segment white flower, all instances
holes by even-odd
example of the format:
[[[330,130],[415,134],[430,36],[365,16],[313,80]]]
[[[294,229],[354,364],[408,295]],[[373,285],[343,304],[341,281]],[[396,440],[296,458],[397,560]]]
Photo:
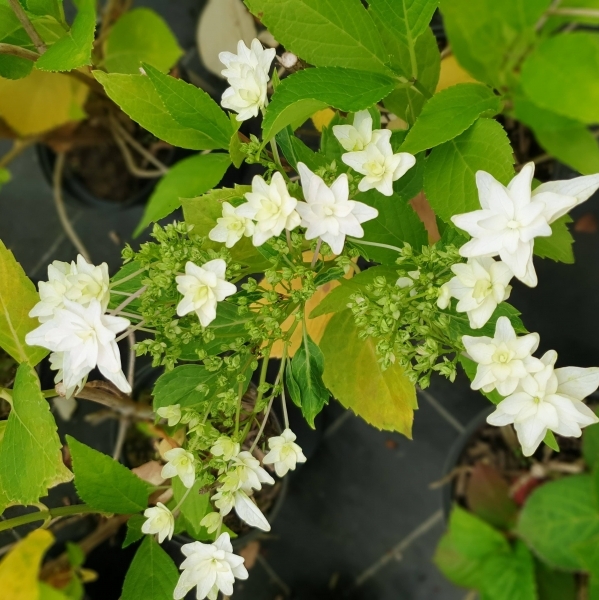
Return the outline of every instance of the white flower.
[[[554,369],[554,365],[557,358],[555,351],[548,351],[541,359],[543,366],[542,370],[525,379],[518,390],[498,404],[495,411],[486,419],[490,425],[503,426],[513,423],[525,456],[531,456],[545,437],[548,429],[560,435],[570,437],[580,437],[582,427],[599,422],[596,414],[581,401],[599,387],[599,368],[584,368],[570,367]]]
[[[478,364],[476,376],[471,385],[472,389],[482,389],[486,394],[496,388],[501,395],[506,396],[513,393],[519,384],[532,373],[540,371],[543,367],[541,361],[531,356],[538,347],[540,339],[536,332],[518,337],[508,317],[502,316],[497,321],[494,339],[484,336],[477,337],[463,336],[462,341],[470,358]]]
[[[419,279],[420,275],[420,271],[418,270],[408,272],[408,276],[399,277],[396,282],[396,286],[400,288],[406,288],[413,287],[415,282]],[[416,295],[417,291],[413,288],[410,292],[410,296]]]
[[[145,534],[158,534],[159,543],[163,542],[165,538],[171,539],[174,532],[174,517],[170,510],[161,502],[157,502],[156,506],[148,508],[144,511],[144,515],[147,519],[141,527],[141,531]]]
[[[499,304],[509,298],[512,289],[509,283],[513,276],[511,269],[504,263],[488,257],[481,258],[470,258],[467,264],[462,263],[454,264],[451,268],[455,276],[446,285],[446,291],[442,291],[442,295],[437,302],[440,308],[446,308],[449,304],[449,297],[453,296],[459,301],[455,309],[459,312],[467,312],[471,328],[476,329],[483,327],[492,315]],[[447,298],[443,294],[448,294]]]
[[[214,259],[204,264],[200,267],[190,261],[186,262],[185,275],[176,276],[177,288],[183,296],[177,307],[177,315],[183,316],[191,312],[196,312],[202,326],[206,327],[215,319],[217,303],[237,292],[235,285],[225,280],[226,264],[223,259]]]
[[[43,323],[52,317],[56,309],[63,308],[65,299],[87,306],[94,299],[100,302],[103,313],[106,309],[110,300],[108,267],[106,263],[97,266],[87,263],[83,256],[77,255],[77,262],[68,263],[60,261],[54,261],[48,268],[48,281],[38,283],[40,301],[30,311],[29,316],[38,318]]]
[[[296,210],[297,200],[290,196],[284,179],[280,173],[276,172],[273,176],[270,185],[262,177],[255,175],[252,181],[252,191],[244,194],[248,202],[237,207],[236,213],[242,217],[255,220],[253,235],[253,246],[259,246],[272,237],[278,237],[284,229],[291,230],[300,225],[301,220]]]
[[[510,268],[516,277],[532,288],[538,284],[533,262],[534,237],[552,235],[550,224],[565,214],[572,208],[586,200],[599,188],[599,174],[562,181],[556,181],[542,184],[531,192],[534,164],[528,162],[506,187],[501,184],[490,174],[483,171],[476,172],[476,182],[482,209],[451,217],[454,224],[468,233],[474,238],[460,248],[460,255],[467,257],[489,257],[498,255]]]
[[[208,233],[209,240],[225,243],[227,248],[232,248],[243,236],[250,237],[254,232],[254,224],[252,220],[240,215],[231,204],[227,202],[223,202],[222,207],[222,217],[217,219],[217,225]]]
[[[349,200],[349,186],[346,174],[341,174],[329,188],[321,178],[310,171],[306,165],[300,162],[298,168],[306,202],[297,202],[297,210],[302,219],[302,226],[307,228],[306,239],[311,240],[319,237],[330,246],[334,254],[340,254],[343,250],[346,235],[360,238],[364,236],[364,232],[360,224],[377,217],[379,213],[376,209],[357,201]]]
[[[378,135],[382,130],[375,130],[373,133],[373,120],[369,110],[363,110],[358,112],[354,116],[353,125],[337,125],[333,126],[333,133],[343,148],[348,152],[354,152],[364,150],[372,141],[377,139]]]
[[[220,436],[210,450],[214,456],[221,457],[228,462],[239,454],[240,450],[240,444],[233,441],[230,437],[224,436]]]
[[[226,516],[234,509],[239,518],[247,523],[251,526],[259,528],[265,531],[270,531],[270,525],[260,510],[246,492],[240,489],[236,491],[224,489],[224,485],[211,498],[222,516]]]
[[[210,512],[204,516],[200,522],[201,526],[205,527],[208,533],[213,533],[219,529],[222,525],[223,520],[222,515],[218,512]]]
[[[242,451],[231,461],[239,484],[234,489],[241,489],[250,495],[253,490],[260,490],[263,482],[272,486],[275,482],[265,469],[260,466],[260,462],[256,459],[247,451]]]
[[[64,299],[65,308],[57,309],[51,319],[26,335],[26,344],[40,346],[63,355],[54,357],[54,365],[61,367],[64,385],[67,391],[80,387],[82,382],[92,369],[97,367],[103,375],[125,393],[130,393],[131,389],[122,371],[119,351],[116,341],[116,334],[126,329],[131,324],[127,319],[104,314],[100,302],[94,299],[86,306]]]
[[[442,309],[446,309],[450,304],[452,296],[451,288],[450,287],[449,282],[443,284],[439,289],[439,295],[437,301],[437,306]]]
[[[380,130],[374,141],[366,146],[363,150],[342,154],[342,161],[356,171],[364,176],[358,185],[358,189],[363,192],[374,188],[384,195],[389,196],[393,195],[393,182],[402,177],[409,169],[415,165],[416,161],[414,156],[405,152],[394,154],[390,141],[391,130]]]
[[[182,448],[174,448],[164,453],[164,457],[168,462],[162,467],[161,476],[165,479],[172,478],[178,476],[186,488],[190,488],[194,485],[195,479],[195,460],[193,454]]]
[[[269,79],[269,70],[276,53],[275,49],[264,49],[258,40],[254,38],[249,49],[241,39],[238,43],[238,55],[228,52],[220,52],[219,59],[227,67],[222,72],[231,87],[227,88],[223,94],[221,103],[223,107],[237,112],[237,121],[244,121],[252,117],[256,117],[261,109],[267,104],[267,87]]]
[[[178,424],[181,418],[181,409],[179,404],[176,404],[158,408],[157,413],[161,418],[167,419],[168,423],[168,426],[172,427]]]
[[[182,545],[181,550],[186,557],[179,567],[183,570],[173,594],[174,600],[182,600],[192,588],[197,586],[196,596],[197,600],[216,600],[220,591],[226,596],[230,596],[233,592],[233,586],[235,578],[243,580],[248,578],[248,570],[243,566],[244,558],[234,554],[228,533],[222,533],[214,543],[208,544],[198,542]]]
[[[57,371],[54,380],[57,391],[62,396],[68,399],[80,391],[86,384],[89,373],[86,366],[82,367],[79,372],[70,374],[69,379],[71,383],[71,387],[66,387],[64,383],[64,372],[63,368],[65,352],[52,352],[49,357],[50,369]]]
[[[283,477],[290,470],[295,470],[297,463],[305,463],[306,459],[299,445],[295,443],[296,435],[289,429],[285,429],[280,436],[275,436],[268,439],[268,443],[270,451],[263,459],[263,464],[273,464],[276,472],[279,477]]]

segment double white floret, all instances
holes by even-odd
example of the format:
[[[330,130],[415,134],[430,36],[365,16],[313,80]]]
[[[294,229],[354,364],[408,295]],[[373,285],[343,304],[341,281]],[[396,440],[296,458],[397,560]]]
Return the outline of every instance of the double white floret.
[[[175,527],[174,517],[170,510],[161,502],[157,502],[156,506],[148,508],[143,512],[146,519],[141,528],[142,533],[152,535],[157,534],[159,543],[162,543],[166,538],[171,539],[174,532],[174,525]]]
[[[167,479],[175,477],[179,477],[185,487],[189,489],[194,486],[195,478],[195,460],[194,455],[183,448],[174,448],[164,453],[164,458],[168,461],[163,467],[161,473],[162,478]]]
[[[217,225],[210,231],[208,236],[210,240],[225,243],[226,248],[231,248],[244,237],[251,237],[254,233],[254,222],[249,218],[242,216],[229,202],[223,202],[222,207],[222,217],[217,219]]]
[[[296,435],[288,428],[283,431],[281,435],[269,438],[268,443],[270,451],[263,459],[263,464],[272,464],[278,476],[283,477],[290,471],[295,470],[297,464],[306,462],[306,458],[303,453],[301,447],[295,443]]]

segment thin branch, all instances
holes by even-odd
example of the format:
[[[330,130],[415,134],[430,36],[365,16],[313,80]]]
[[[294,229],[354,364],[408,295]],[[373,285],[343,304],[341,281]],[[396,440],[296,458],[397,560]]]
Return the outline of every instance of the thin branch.
[[[19,58],[23,58],[35,62],[40,56],[40,54],[24,48],[11,44],[4,43],[0,43],[0,54],[5,54],[14,56]]]
[[[19,1],[20,0],[8,0],[9,3],[14,13],[41,56],[46,51],[47,47],[41,38],[26,14]]]
[[[139,178],[157,178],[162,176],[164,174],[159,170],[145,170],[137,166],[123,138],[116,128],[111,126],[111,132],[125,160],[126,165],[131,174]]]
[[[135,366],[136,355],[135,348],[136,339],[134,330],[131,330],[128,335],[129,349],[129,359],[128,364],[127,379],[130,386],[132,389],[134,384]]]
[[[590,18],[594,18],[599,19],[599,10],[595,9],[577,8],[559,8],[552,10],[547,11],[552,15],[559,16],[584,17]]]
[[[27,148],[39,140],[36,138],[30,138],[26,139],[15,139],[12,146],[10,150],[0,158],[0,168],[4,168]]]
[[[544,26],[554,10],[558,7],[562,0],[553,0],[551,5],[542,15],[538,21],[535,26],[535,31],[540,31]]]
[[[109,311],[109,314],[114,315],[118,314],[120,311],[142,295],[147,289],[147,284],[141,288],[131,295],[113,310]]]
[[[117,439],[115,445],[113,453],[113,460],[119,461],[122,451],[127,431],[131,421],[126,417],[121,417],[119,421],[119,426],[117,435]]]
[[[44,521],[55,517],[66,516],[70,516],[76,514],[82,514],[97,513],[102,512],[83,504],[61,507],[29,513],[16,517],[2,521],[0,521],[0,532],[22,525],[38,521]]]
[[[320,237],[317,242],[311,262],[311,268],[314,268],[318,259],[319,254],[322,243],[322,239]]]
[[[98,403],[111,409],[121,415],[141,419],[153,419],[154,413],[150,407],[133,401],[130,397],[122,393],[113,385],[103,381],[93,381],[86,384],[80,392],[76,393],[75,397]]]
[[[55,205],[62,226],[67,236],[81,255],[91,264],[90,255],[79,237],[75,231],[69,219],[64,203],[62,193],[62,178],[64,169],[65,155],[63,152],[56,154],[56,160],[54,168],[53,181],[53,188]]]

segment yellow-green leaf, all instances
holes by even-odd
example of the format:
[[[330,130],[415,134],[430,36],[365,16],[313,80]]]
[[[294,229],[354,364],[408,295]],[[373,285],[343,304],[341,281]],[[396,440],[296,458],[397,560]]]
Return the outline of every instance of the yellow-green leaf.
[[[360,340],[353,316],[349,310],[345,310],[332,318],[319,345],[325,357],[324,383],[331,392],[346,408],[350,408],[367,422],[380,429],[397,431],[410,438],[414,414],[417,404],[415,387],[408,379],[400,366],[395,364],[383,371],[376,353],[376,343],[373,339]]]

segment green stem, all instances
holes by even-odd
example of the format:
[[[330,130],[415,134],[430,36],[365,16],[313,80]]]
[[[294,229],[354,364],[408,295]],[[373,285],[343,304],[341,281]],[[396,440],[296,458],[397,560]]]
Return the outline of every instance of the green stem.
[[[173,516],[177,515],[180,508],[183,504],[187,498],[193,488],[193,484],[192,486],[188,488],[183,496],[172,511]],[[194,484],[195,486],[195,482],[194,480]]]
[[[367,241],[350,237],[347,237],[347,240],[352,242],[358,245],[364,245],[378,247],[393,250],[397,252],[403,252],[403,249],[398,247],[386,244]]]
[[[46,520],[58,517],[69,516],[79,514],[101,513],[103,512],[84,504],[75,505],[62,507],[30,513],[0,522],[0,532],[33,522],[38,521]]]
[[[112,291],[112,288],[119,286],[124,283],[136,277],[142,273],[147,270],[147,267],[144,267],[125,277],[110,283],[109,287]]]

